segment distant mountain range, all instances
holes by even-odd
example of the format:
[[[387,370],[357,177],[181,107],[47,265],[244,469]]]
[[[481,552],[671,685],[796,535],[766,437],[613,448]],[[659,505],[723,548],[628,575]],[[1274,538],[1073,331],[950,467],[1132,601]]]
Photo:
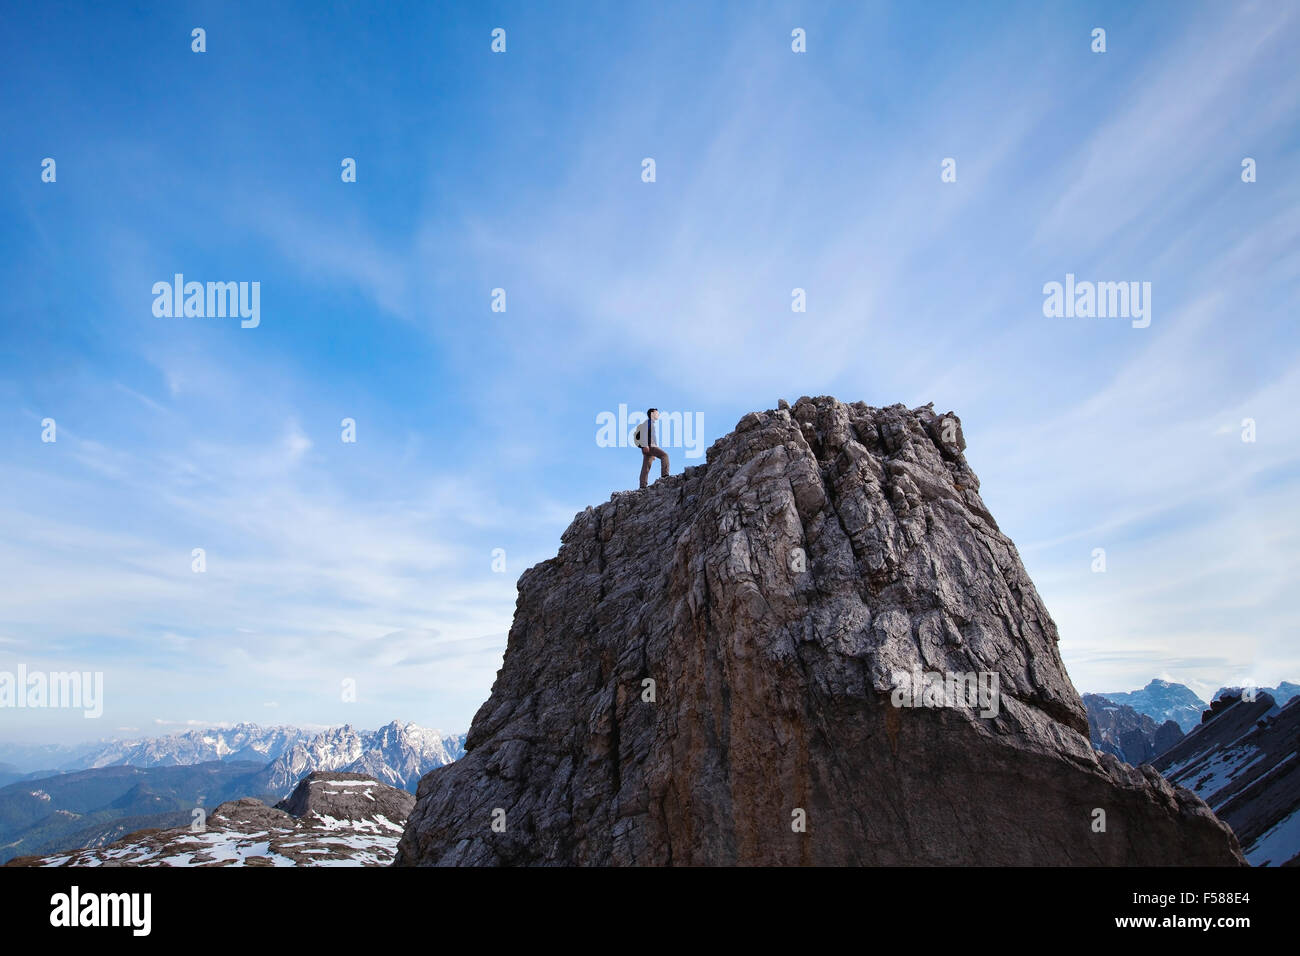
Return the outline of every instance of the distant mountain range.
[[[189,731],[167,736],[108,742],[69,761],[62,769],[87,769],[124,765],[144,767],[192,765],[217,760],[254,761],[264,764],[279,757],[296,744],[311,737],[315,733],[290,726],[263,727],[254,723],[241,723],[227,729],[217,728]]]
[[[194,807],[205,807],[259,792],[257,776],[262,769],[257,763],[241,761],[216,761],[188,766],[143,768],[120,766],[68,772],[0,787],[0,863],[17,856],[69,848],[101,846],[139,828],[188,824]]]
[[[1098,695],[1118,704],[1127,705],[1140,714],[1145,714],[1160,724],[1172,719],[1184,734],[1200,724],[1202,712],[1206,709],[1206,702],[1184,685],[1154,678],[1144,689],[1130,692],[1104,692]]]
[[[264,764],[278,757],[296,743],[309,739],[318,732],[285,725],[266,727],[253,723],[241,723],[232,727],[197,729],[163,736],[117,740],[103,740],[73,745],[36,745],[0,744],[0,771],[46,772],[71,771],[121,765],[145,767],[190,765],[217,760],[251,760]]]
[[[1183,738],[1183,733],[1176,722],[1171,719],[1159,724],[1150,716],[1138,712],[1128,705],[1118,704],[1100,695],[1084,694],[1083,698],[1088,718],[1090,737],[1093,748],[1101,752],[1110,753],[1133,766],[1148,762]]]
[[[51,747],[45,754],[65,757],[65,766],[58,770],[21,772],[11,751],[0,750],[9,761],[9,785],[0,787],[0,862],[19,855],[103,845],[133,829],[184,825],[193,809],[250,796],[272,804],[291,793],[301,779],[314,771],[360,773],[381,783],[414,793],[423,774],[463,756],[465,737],[395,721],[375,731],[360,731],[348,725],[319,732],[245,724],[131,741],[101,742],[86,748]],[[26,760],[39,762],[42,754],[38,748],[18,748]]]
[[[445,735],[440,731],[394,721],[374,732],[358,731],[347,724],[295,742],[275,758],[264,770],[266,791],[284,796],[289,794],[304,776],[316,770],[361,773],[382,783],[414,793],[422,776],[434,768],[448,764],[463,756],[465,735]]]
[[[8,784],[28,779],[35,779],[55,773],[57,771],[21,771],[12,764],[0,763],[0,787],[7,786]]]
[[[229,728],[211,728],[155,737],[95,742],[72,746],[59,745],[35,746],[0,744],[0,783],[63,772],[117,766],[153,767],[193,765],[213,761],[251,761],[263,764],[283,760],[277,771],[288,793],[300,777],[313,770],[336,770],[353,772],[349,764],[363,760],[367,765],[354,772],[373,773],[375,779],[413,790],[419,775],[415,768],[435,760],[447,763],[463,754],[464,734],[448,735],[410,723],[392,722],[376,731],[358,731],[349,724],[319,732],[288,726],[264,727],[255,723],[241,723]],[[301,769],[291,782],[287,777]]]
[[[1158,725],[1167,720],[1173,720],[1184,734],[1201,724],[1201,715],[1209,706],[1200,696],[1183,684],[1158,679],[1154,679],[1140,690],[1125,692],[1106,692],[1085,695],[1085,704],[1088,696],[1102,697],[1116,704],[1127,705],[1138,713],[1151,717]],[[1256,695],[1266,693],[1272,697],[1279,707],[1283,707],[1300,693],[1300,684],[1283,680],[1277,687],[1254,687]],[[1227,694],[1241,696],[1242,687],[1220,687],[1212,697],[1211,702]]]

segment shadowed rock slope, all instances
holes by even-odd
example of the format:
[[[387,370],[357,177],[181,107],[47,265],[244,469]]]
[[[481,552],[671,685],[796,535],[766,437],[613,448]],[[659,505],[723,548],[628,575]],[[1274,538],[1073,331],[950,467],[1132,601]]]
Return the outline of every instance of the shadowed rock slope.
[[[1228,692],[1216,698],[1205,712],[1205,720],[1177,745],[1153,761],[1153,766],[1170,780],[1195,792],[1235,831],[1248,862],[1258,866],[1300,866],[1300,731],[1300,702],[1293,697],[1287,707],[1279,707],[1271,694],[1260,692],[1252,699]]]
[[[1149,762],[1182,739],[1183,734],[1176,721],[1169,719],[1159,724],[1146,714],[1138,712],[1128,705],[1120,705],[1100,695],[1084,694],[1082,699],[1087,711],[1091,743],[1095,749],[1113,755],[1134,766]]]
[[[465,757],[424,777],[398,849],[396,865],[1017,864],[1243,864],[1236,838],[1194,794],[1171,785],[1147,765],[1136,769],[1091,748],[1084,706],[1061,665],[1056,628],[1019,559],[979,496],[958,418],[923,408],[878,408],[821,397],[747,415],[709,449],[706,463],[581,512],[564,533],[558,555],[524,572],[502,669],[468,733]],[[931,697],[927,707],[894,706],[914,671],[998,680],[994,708]],[[1095,832],[1096,810],[1105,811],[1105,832]]]

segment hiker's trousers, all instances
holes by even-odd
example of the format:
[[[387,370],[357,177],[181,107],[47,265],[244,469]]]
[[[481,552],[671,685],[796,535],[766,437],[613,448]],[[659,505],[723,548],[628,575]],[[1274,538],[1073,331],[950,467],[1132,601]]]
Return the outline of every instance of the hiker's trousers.
[[[656,447],[647,449],[643,447],[643,463],[640,475],[640,488],[646,488],[648,476],[653,458],[657,456],[660,460],[661,468],[660,477],[667,477],[669,473],[669,456],[662,448]]]

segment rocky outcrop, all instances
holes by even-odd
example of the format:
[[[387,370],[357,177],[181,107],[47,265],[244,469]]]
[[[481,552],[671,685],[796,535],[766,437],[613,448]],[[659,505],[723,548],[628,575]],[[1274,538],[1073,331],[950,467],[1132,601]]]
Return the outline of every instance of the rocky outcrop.
[[[1233,833],[1192,793],[1172,786],[1149,766],[1134,768],[1090,747],[1084,706],[1062,666],[1056,629],[1011,543],[981,500],[958,417],[897,405],[880,409],[822,397],[747,415],[709,449],[706,463],[583,511],[564,533],[558,555],[524,572],[503,665],[467,736],[465,757],[423,777],[396,864],[778,864],[1243,864]]]
[[[390,864],[405,821],[414,803],[413,795],[355,773],[314,772],[299,783],[292,795],[271,808],[258,799],[242,798],[219,805],[199,828],[143,829],[107,846],[39,857],[21,857],[9,862],[7,866],[377,866]]]
[[[276,804],[276,808],[298,818],[348,822],[387,821],[402,825],[413,807],[415,799],[410,793],[382,784],[363,774],[316,771],[304,778],[289,797]]]
[[[1088,717],[1090,741],[1095,749],[1113,755],[1134,766],[1149,762],[1156,756],[1173,746],[1182,738],[1183,734],[1177,723],[1170,718],[1159,724],[1148,715],[1139,713],[1130,706],[1118,704],[1099,695],[1083,694],[1083,698]]]

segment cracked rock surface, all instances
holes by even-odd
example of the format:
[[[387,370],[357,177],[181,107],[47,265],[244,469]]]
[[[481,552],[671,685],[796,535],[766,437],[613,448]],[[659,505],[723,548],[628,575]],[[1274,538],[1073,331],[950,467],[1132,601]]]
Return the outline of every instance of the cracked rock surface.
[[[422,778],[395,865],[852,865],[857,864],[1242,865],[1236,837],[1193,793],[1172,786],[1148,766],[1134,768],[1091,749],[1085,709],[1061,662],[1057,630],[1008,538],[983,503],[956,415],[807,397],[747,416],[708,449],[706,463],[583,511],[564,533],[558,555],[524,572],[502,669],[468,732],[465,757]],[[996,679],[996,708],[925,696],[933,706],[894,706],[913,673]]]

